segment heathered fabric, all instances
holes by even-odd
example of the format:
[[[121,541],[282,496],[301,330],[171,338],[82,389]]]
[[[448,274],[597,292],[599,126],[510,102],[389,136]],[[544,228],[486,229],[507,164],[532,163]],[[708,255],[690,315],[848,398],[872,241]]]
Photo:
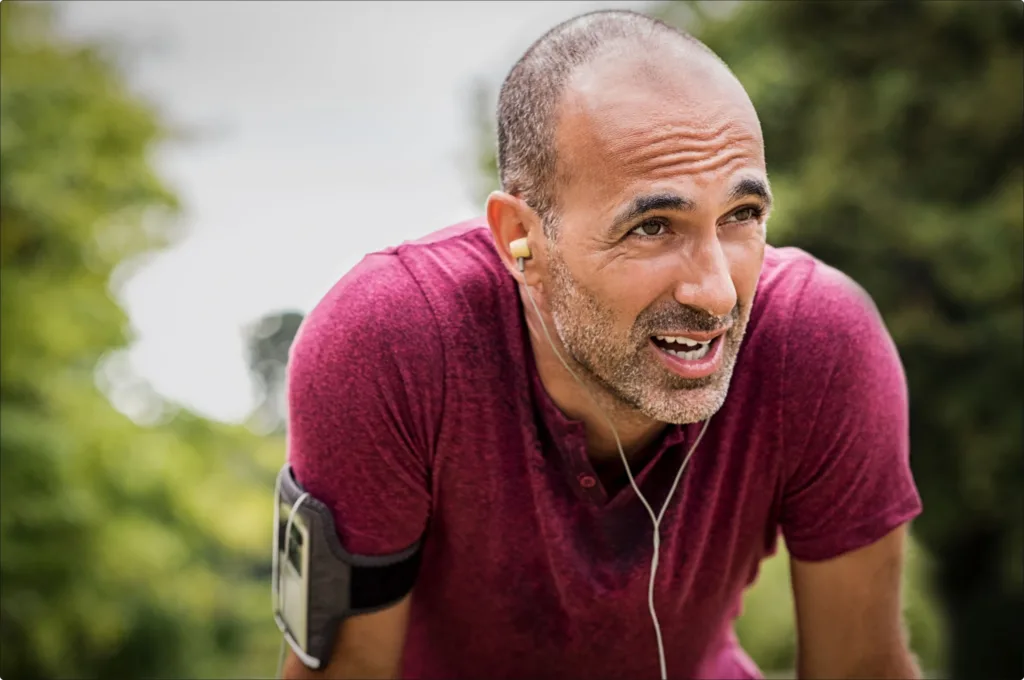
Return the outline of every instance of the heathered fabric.
[[[629,485],[609,498],[586,456],[584,426],[565,417],[547,395],[536,371],[516,284],[501,263],[485,224],[477,219],[367,257],[337,283],[307,318],[292,351],[289,382],[289,458],[302,485],[333,509],[341,542],[351,553],[389,555],[423,538],[423,560],[413,598],[402,673],[407,678],[657,678],[656,640],[646,603],[653,527]],[[663,519],[661,556],[655,595],[672,678],[748,678],[761,676],[732,633],[743,590],[755,579],[760,559],[773,553],[780,533],[793,557],[820,561],[872,543],[922,511],[909,467],[908,408],[904,374],[894,345],[870,299],[849,278],[799,250],[768,248],[747,333],[725,404],[711,422]],[[636,478],[652,505],[659,508],[700,425],[668,426]]]

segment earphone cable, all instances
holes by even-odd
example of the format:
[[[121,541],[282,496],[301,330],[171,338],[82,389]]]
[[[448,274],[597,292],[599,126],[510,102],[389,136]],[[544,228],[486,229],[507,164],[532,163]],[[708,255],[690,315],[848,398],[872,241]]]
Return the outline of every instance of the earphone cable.
[[[610,418],[587,387],[558,351],[555,346],[542,316],[528,285],[524,283],[527,296],[540,322],[543,333],[556,356],[563,366],[582,388],[610,428],[614,438],[632,489],[647,511],[653,524],[653,553],[648,593],[648,605],[655,632],[662,680],[667,680],[667,668],[663,640],[654,602],[654,590],[660,550],[660,523],[681,479],[683,473],[690,459],[704,435],[710,422],[710,418],[706,419],[697,437],[682,462],[669,492],[657,516],[637,485],[627,460],[616,428]],[[519,271],[524,273],[525,267],[524,258],[517,258]]]
[[[310,494],[304,491],[296,500],[291,507],[283,536],[284,546],[284,553],[283,558],[275,558],[278,570],[285,567],[288,563],[291,545],[290,534],[296,512]],[[276,679],[281,677],[286,656],[286,641],[282,635],[279,652]],[[275,574],[275,580],[279,582],[275,584],[276,606],[278,610],[283,609],[283,601],[284,597],[280,587],[280,571]],[[279,508],[275,503],[275,526],[279,526]],[[274,545],[275,557],[279,550],[279,545]]]

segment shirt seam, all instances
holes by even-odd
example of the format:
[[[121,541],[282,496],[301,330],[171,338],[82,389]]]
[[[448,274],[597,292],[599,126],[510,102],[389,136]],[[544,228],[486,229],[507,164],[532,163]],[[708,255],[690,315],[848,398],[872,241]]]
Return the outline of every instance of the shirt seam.
[[[787,325],[787,331],[783,351],[783,368],[781,377],[782,391],[779,401],[780,427],[780,438],[783,454],[782,468],[785,472],[785,478],[783,482],[783,493],[789,484],[791,478],[798,473],[799,464],[806,454],[807,442],[803,446],[799,455],[794,461],[787,460],[786,433],[789,419],[786,414],[785,404],[787,403],[788,390],[787,381],[790,343],[793,332],[793,325]],[[806,275],[797,294],[792,308],[794,312],[789,318],[795,318],[797,310],[801,309],[806,291],[817,268],[816,262],[811,260]],[[811,429],[815,427],[826,395],[836,369],[834,362],[824,391],[812,420]]]
[[[416,286],[426,303],[431,315],[441,347],[441,370],[442,374],[441,391],[441,407],[434,428],[435,435],[432,449],[430,462],[431,478],[440,458],[439,444],[448,403],[447,399],[449,388],[448,384],[449,378],[447,367],[447,344],[433,303],[419,280],[406,263],[402,255],[403,246],[395,249],[395,256],[405,271]]]

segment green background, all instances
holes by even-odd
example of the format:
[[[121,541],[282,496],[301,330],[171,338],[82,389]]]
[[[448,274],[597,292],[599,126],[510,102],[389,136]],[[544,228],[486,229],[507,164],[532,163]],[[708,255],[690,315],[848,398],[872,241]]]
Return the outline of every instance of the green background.
[[[116,283],[146,255],[175,243],[177,200],[147,161],[157,144],[174,143],[159,114],[127,90],[117,60],[100,45],[69,44],[56,37],[45,5],[0,4],[0,513],[0,676],[10,679],[85,677],[268,677],[274,672],[280,639],[270,617],[269,562],[273,477],[285,454],[279,401],[269,396],[253,416],[271,436],[206,420],[163,400],[141,381],[121,387],[152,407],[151,425],[138,425],[111,406],[105,393],[131,339],[125,314],[115,301]],[[1022,561],[1024,463],[1022,459],[1022,254],[1024,235],[1022,46],[1024,3],[856,2],[657,3],[649,11],[696,33],[724,58],[747,88],[762,118],[771,179],[778,206],[768,229],[771,243],[800,246],[851,275],[872,294],[901,351],[910,384],[914,470],[927,509],[915,527],[906,577],[907,615],[913,649],[933,677],[1016,678],[1023,676]],[[793,615],[784,553],[766,562],[737,627],[745,646],[766,672],[784,675],[794,666]],[[273,314],[251,327],[248,354],[254,377],[268,395],[280,394],[286,353],[302,315]],[[485,83],[478,95],[480,176],[466,179],[484,192],[495,186],[491,105],[497,83]]]

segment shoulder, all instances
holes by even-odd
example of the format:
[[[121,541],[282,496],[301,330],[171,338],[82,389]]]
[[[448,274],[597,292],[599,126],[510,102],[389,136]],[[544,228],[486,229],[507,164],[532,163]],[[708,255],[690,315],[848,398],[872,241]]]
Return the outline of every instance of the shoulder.
[[[848,275],[800,250],[785,248],[775,250],[765,269],[766,298],[764,302],[763,339],[760,348],[773,347],[767,354],[776,360],[784,440],[795,450],[805,449],[813,436],[824,437],[823,431],[836,433],[846,426],[852,432],[863,426],[899,433],[906,418],[907,389],[904,371],[896,346],[874,302],[868,293]]]
[[[336,359],[349,359],[389,344],[396,338],[411,334],[420,340],[436,333],[434,319],[418,286],[394,251],[369,254],[340,279],[314,307],[303,321],[290,352],[290,363],[293,369],[311,363],[322,365]]]
[[[757,374],[770,384],[780,403],[779,417],[789,445],[805,439],[809,429],[845,418],[866,418],[888,414],[900,417],[907,404],[907,388],[904,370],[895,344],[871,296],[847,274],[797,248],[772,248],[767,252],[748,334],[750,345],[743,349],[749,363],[758,367]]]
[[[486,250],[489,234],[474,222],[466,222],[434,232],[422,238],[369,254],[336,282],[307,315],[292,347],[292,361],[299,361],[316,356],[325,358],[335,352],[350,353],[361,347],[378,349],[395,343],[408,345],[412,341],[423,342],[438,334],[438,318],[448,318],[447,306],[453,292],[473,279]]]
[[[921,511],[909,464],[909,407],[906,378],[895,344],[871,296],[848,275],[804,252],[779,253],[771,271],[778,276],[778,307],[771,316],[783,357],[779,374],[783,487],[780,521],[791,556],[804,561],[827,559],[872,543]]]
[[[809,370],[825,368],[841,357],[848,357],[861,352],[895,353],[895,349],[883,320],[871,296],[850,276],[797,248],[771,248],[767,255],[758,291],[760,314],[759,324],[774,343],[781,343],[785,349],[787,369],[803,368]]]
[[[414,279],[418,282],[423,293],[443,318],[458,318],[467,323],[476,315],[493,312],[500,297],[512,290],[512,281],[495,248],[492,235],[485,221],[479,218],[460,223],[398,246],[394,250]]]

